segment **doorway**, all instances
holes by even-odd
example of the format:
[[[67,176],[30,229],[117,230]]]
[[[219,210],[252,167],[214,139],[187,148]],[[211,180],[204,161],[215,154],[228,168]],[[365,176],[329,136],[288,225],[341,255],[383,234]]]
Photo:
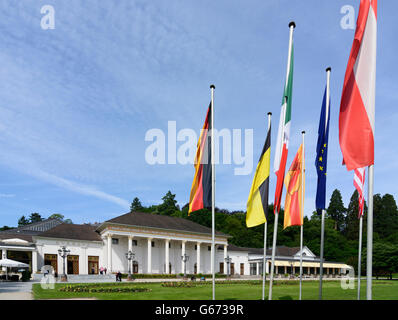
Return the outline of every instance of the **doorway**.
[[[230,275],[234,275],[235,273],[234,267],[234,263],[231,263],[230,266]]]
[[[55,273],[59,272],[58,271],[57,264],[57,255],[55,254],[44,254],[44,265],[48,265],[52,267]]]
[[[68,255],[67,258],[67,273],[70,274],[79,274],[79,256],[77,255]]]
[[[133,274],[137,274],[139,269],[139,266],[137,261],[133,261]]]
[[[244,275],[244,263],[241,263],[240,266],[240,275]]]
[[[88,256],[88,274],[98,274],[99,272],[99,257],[97,256]]]

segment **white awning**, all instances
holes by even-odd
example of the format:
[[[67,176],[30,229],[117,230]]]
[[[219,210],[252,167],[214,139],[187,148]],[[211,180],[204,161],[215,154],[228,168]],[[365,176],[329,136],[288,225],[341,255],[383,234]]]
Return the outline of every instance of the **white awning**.
[[[29,266],[30,265],[20,262],[9,259],[3,259],[1,260],[0,261],[0,266],[6,267],[17,268],[28,268]]]
[[[283,266],[290,267],[300,267],[300,261],[282,261],[279,260],[275,261],[275,266],[280,266],[285,267]],[[324,269],[327,268],[350,269],[353,267],[345,264],[329,263],[324,263],[323,266]],[[305,267],[320,268],[320,263],[318,262],[311,262],[303,261],[302,266]]]

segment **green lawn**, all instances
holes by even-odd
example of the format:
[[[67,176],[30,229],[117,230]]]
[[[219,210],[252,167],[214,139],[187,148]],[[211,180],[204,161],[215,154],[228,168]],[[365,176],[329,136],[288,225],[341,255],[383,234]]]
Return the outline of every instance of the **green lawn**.
[[[63,292],[58,290],[67,284],[56,284],[55,289],[51,290],[41,288],[40,284],[33,284],[33,293],[35,299],[80,298],[85,298],[94,297],[98,299],[121,300],[207,300],[211,299],[211,292],[212,288],[211,283],[205,284],[200,284],[194,287],[184,288],[162,287],[160,283],[123,283],[121,284],[111,283],[112,284],[100,284],[107,287],[128,287],[147,288],[152,290],[148,292],[118,293],[111,293]],[[216,284],[216,296],[217,300],[257,300],[261,299],[262,286],[258,282],[248,283],[243,284]],[[348,289],[344,291],[341,287],[339,281],[325,281],[324,286],[323,295],[325,300],[356,300],[357,291]],[[384,281],[373,281],[373,296],[374,300],[398,300],[398,281]],[[274,300],[298,300],[299,288],[298,282],[291,282],[289,283],[274,284],[273,295]],[[318,287],[319,283],[315,281],[305,281],[303,284],[303,300],[318,300]],[[366,298],[366,281],[362,281],[362,298]],[[266,295],[268,295],[268,282],[266,288]],[[95,284],[86,284],[90,286]],[[74,286],[77,284],[70,284]]]

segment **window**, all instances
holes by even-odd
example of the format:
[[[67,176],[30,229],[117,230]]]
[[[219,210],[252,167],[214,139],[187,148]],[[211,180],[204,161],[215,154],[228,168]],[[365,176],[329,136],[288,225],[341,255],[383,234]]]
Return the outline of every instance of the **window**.
[[[169,241],[169,248],[171,248],[171,243]]]
[[[208,246],[208,251],[211,251],[211,246]]]
[[[153,247],[155,247],[155,242],[153,240],[151,243],[152,248]]]
[[[250,275],[256,275],[257,273],[257,264],[255,263],[250,263]]]
[[[132,243],[133,246],[138,246],[138,244],[137,240],[133,240]]]
[[[195,245],[195,250],[197,250],[197,245]]]
[[[112,244],[114,245],[118,245],[119,243],[119,239],[115,238],[112,238]]]

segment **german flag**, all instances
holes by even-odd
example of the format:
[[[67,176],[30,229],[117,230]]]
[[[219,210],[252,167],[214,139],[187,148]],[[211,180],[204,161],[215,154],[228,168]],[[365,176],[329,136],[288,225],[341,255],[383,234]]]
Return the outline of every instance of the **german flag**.
[[[211,148],[211,137],[209,133],[212,129],[211,124],[211,102],[210,104],[207,113],[204,125],[201,131],[200,137],[197,146],[197,151],[194,164],[195,170],[194,178],[191,189],[188,214],[195,211],[205,208],[211,208],[212,204],[212,185],[211,181],[212,173]]]
[[[256,170],[249,196],[247,203],[247,207],[246,224],[248,228],[254,227],[262,224],[267,221],[268,205],[269,186],[270,164],[270,152],[271,126],[268,131],[267,137]]]

